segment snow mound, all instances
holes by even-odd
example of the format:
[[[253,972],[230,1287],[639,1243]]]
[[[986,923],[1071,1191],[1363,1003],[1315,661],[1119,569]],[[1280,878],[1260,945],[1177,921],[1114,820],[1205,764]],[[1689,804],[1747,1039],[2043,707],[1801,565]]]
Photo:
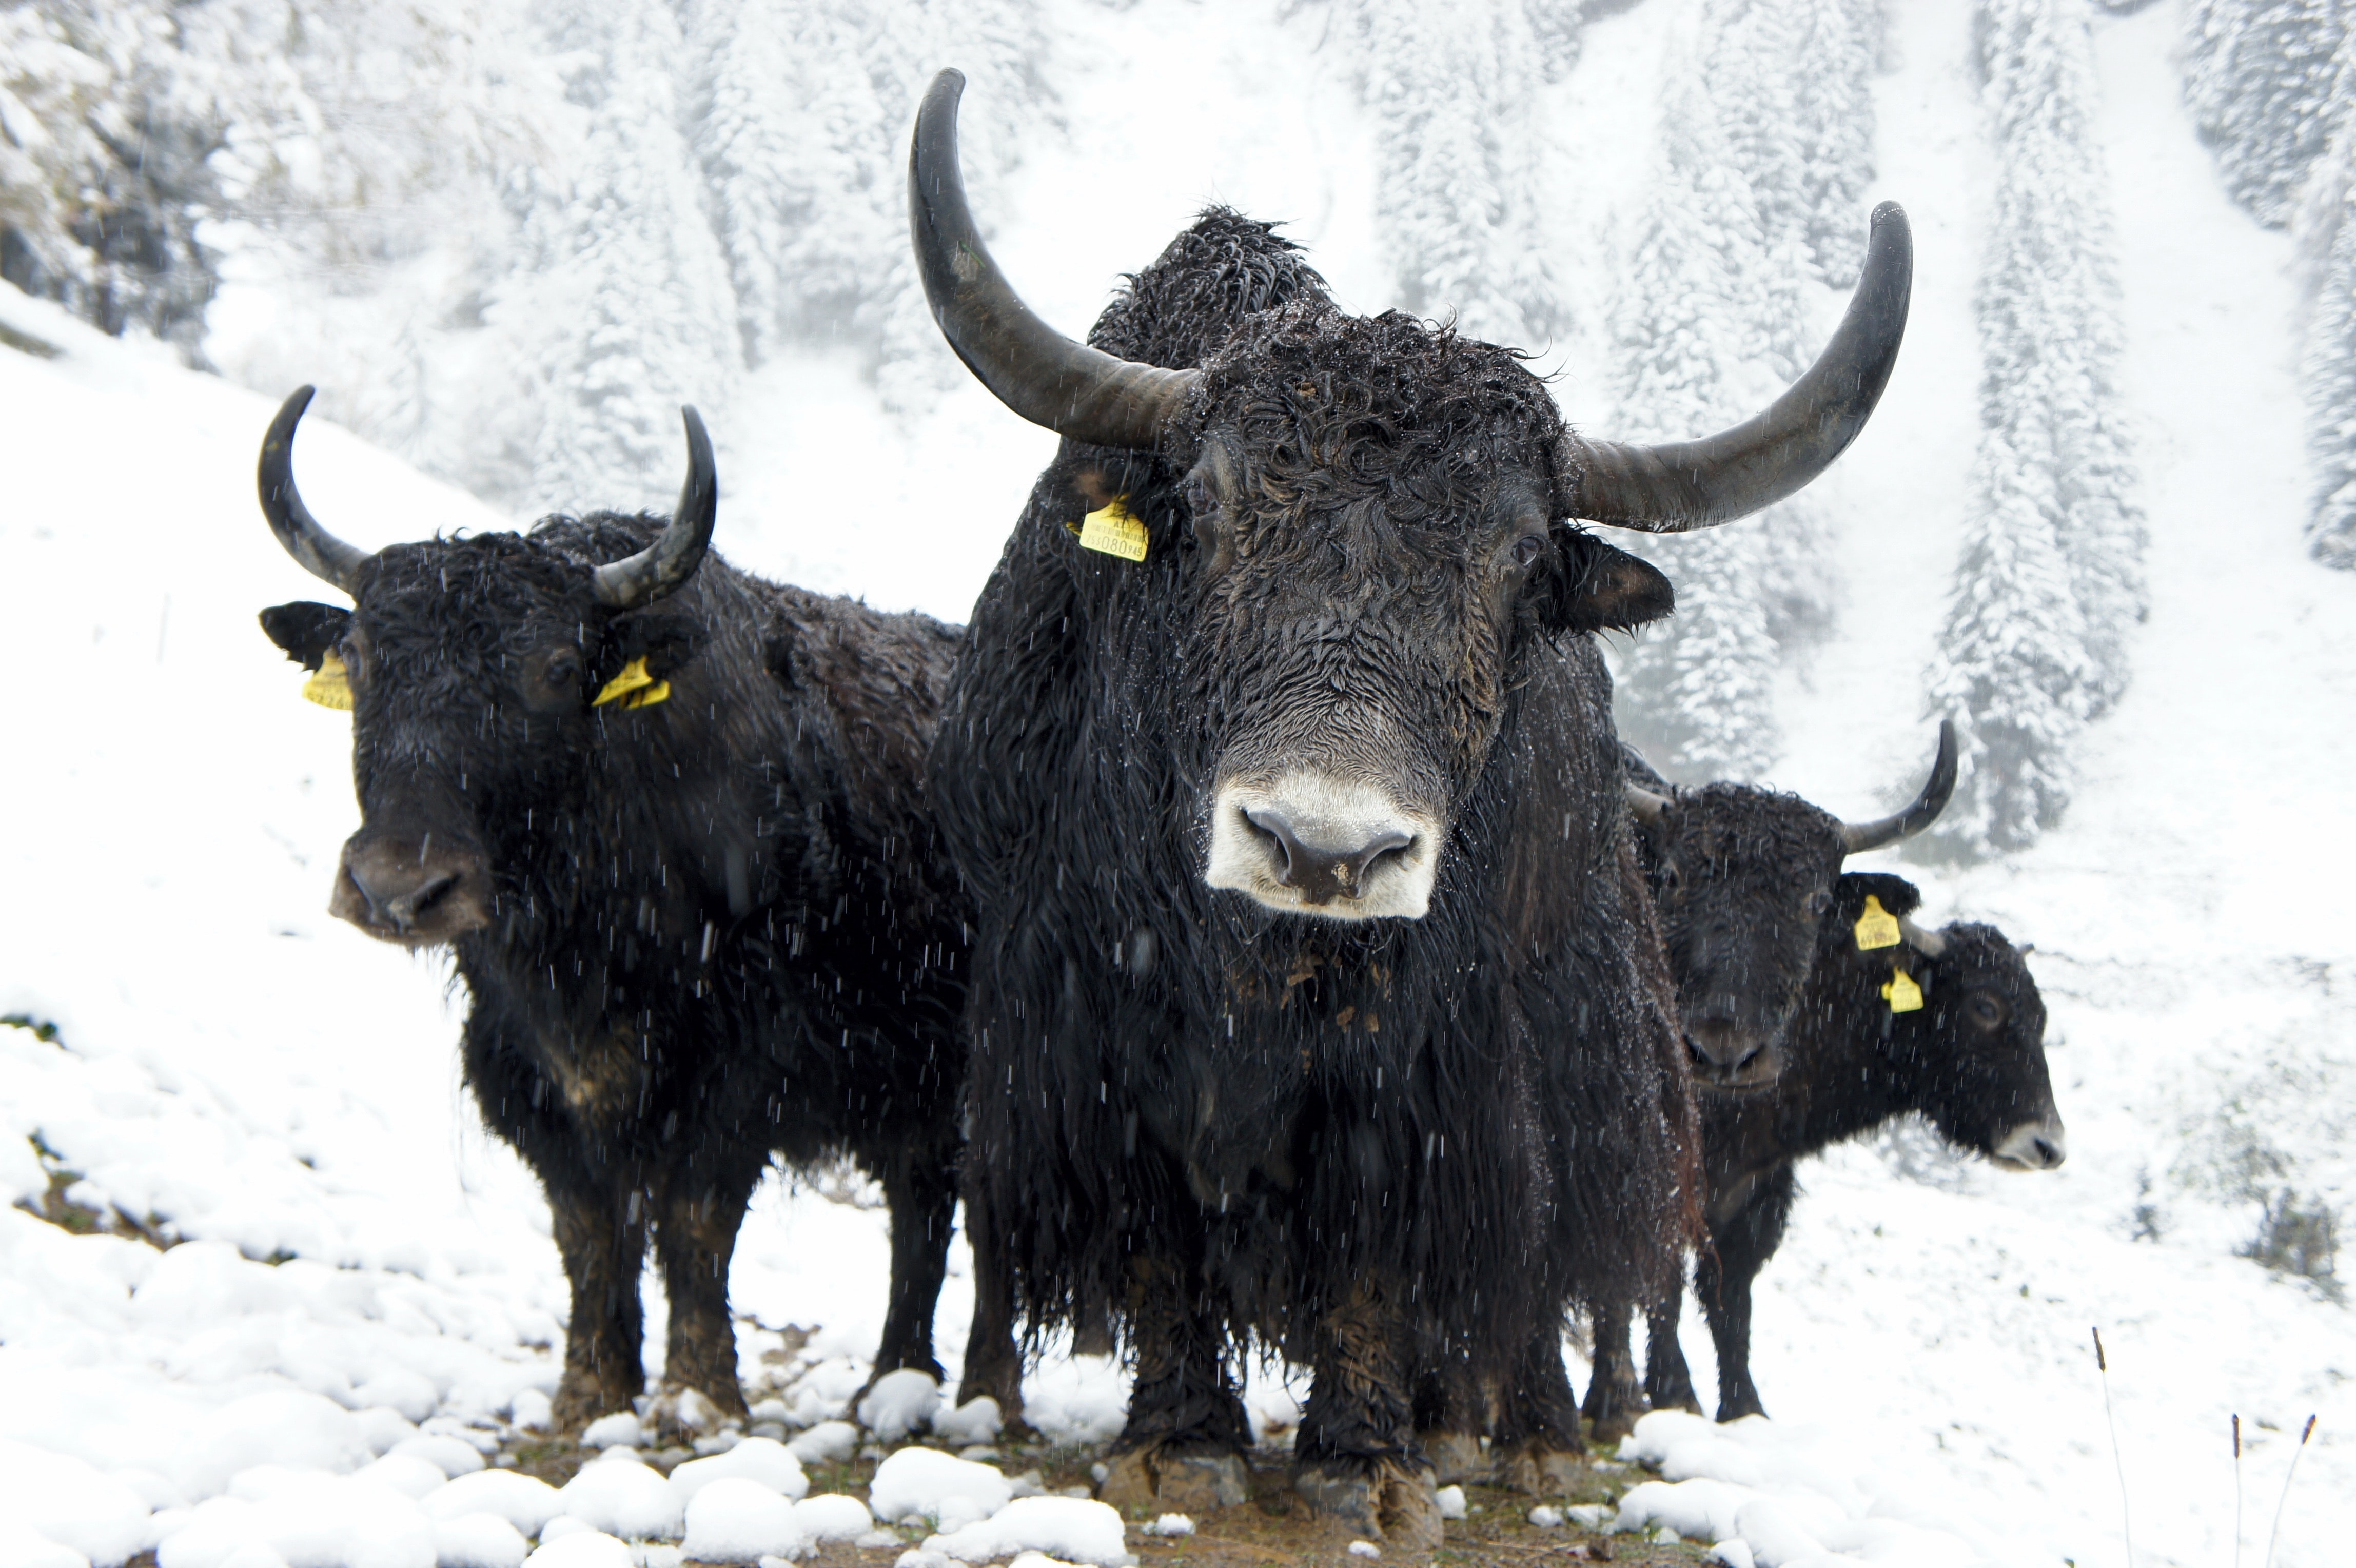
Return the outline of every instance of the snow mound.
[[[19,1524],[0,1520],[0,1568],[91,1568],[91,1558]]]
[[[766,1555],[788,1556],[799,1553],[809,1541],[796,1518],[794,1504],[769,1487],[744,1477],[719,1477],[709,1479],[686,1506],[683,1552],[688,1560],[718,1563],[744,1563]]]
[[[645,1445],[646,1438],[637,1415],[627,1411],[606,1415],[589,1423],[583,1433],[581,1440],[584,1445],[601,1449],[618,1446],[637,1448]]]
[[[933,1522],[946,1532],[991,1517],[1013,1501],[1012,1484],[998,1467],[959,1458],[936,1449],[910,1446],[894,1451],[879,1465],[870,1486],[870,1506],[876,1520],[896,1523],[918,1519]]]
[[[950,1410],[944,1407],[936,1410],[930,1417],[931,1429],[943,1442],[960,1446],[991,1443],[998,1436],[1003,1425],[1002,1415],[998,1401],[985,1394]]]
[[[669,1479],[633,1455],[613,1453],[584,1466],[557,1495],[562,1512],[597,1530],[629,1541],[674,1537],[680,1531],[684,1505],[680,1492]]]
[[[616,1537],[592,1530],[570,1533],[537,1548],[525,1561],[524,1568],[637,1568],[628,1546]]]
[[[895,1443],[929,1425],[940,1403],[937,1382],[928,1375],[914,1369],[901,1369],[883,1375],[857,1403],[858,1421],[884,1444]]]
[[[452,1479],[420,1499],[420,1507],[429,1517],[438,1520],[453,1520],[480,1511],[502,1518],[525,1536],[538,1536],[548,1522],[565,1510],[560,1491],[541,1478],[514,1471],[488,1469]]]
[[[818,1423],[797,1436],[786,1446],[803,1466],[839,1463],[848,1460],[856,1453],[860,1440],[859,1429],[851,1423],[837,1420]]]
[[[1125,1548],[1123,1522],[1118,1511],[1104,1503],[1078,1498],[1039,1497],[1016,1499],[1002,1506],[987,1519],[927,1538],[924,1548],[972,1563],[1033,1550],[1056,1554],[1076,1563],[1101,1568],[1119,1568],[1136,1560]]]
[[[811,1541],[820,1542],[840,1541],[855,1541],[874,1529],[873,1517],[866,1503],[844,1494],[824,1494],[797,1502],[794,1508],[795,1522]]]
[[[435,1521],[433,1537],[439,1568],[521,1568],[532,1550],[524,1534],[509,1520],[495,1514],[478,1511]]]
[[[747,1437],[725,1452],[680,1464],[671,1472],[669,1480],[683,1500],[691,1502],[704,1487],[723,1478],[740,1477],[754,1481],[794,1502],[807,1496],[809,1485],[798,1458],[785,1444],[766,1437]]]
[[[50,1453],[20,1442],[0,1439],[0,1519],[39,1535],[101,1565],[118,1564],[147,1544],[149,1504],[128,1482],[78,1459]]]
[[[227,1495],[209,1498],[159,1543],[160,1568],[229,1568],[257,1549],[266,1550],[293,1568],[434,1568],[437,1559],[434,1524],[412,1499],[380,1484],[358,1478],[266,1466],[241,1472]]]

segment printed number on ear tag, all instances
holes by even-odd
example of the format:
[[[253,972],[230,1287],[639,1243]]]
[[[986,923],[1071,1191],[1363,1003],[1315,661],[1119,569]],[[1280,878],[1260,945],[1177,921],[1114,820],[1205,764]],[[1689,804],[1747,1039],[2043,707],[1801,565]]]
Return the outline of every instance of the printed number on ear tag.
[[[658,681],[648,672],[644,655],[630,660],[600,692],[593,701],[593,706],[618,703],[623,709],[634,709],[666,702],[671,693],[668,681]]]
[[[348,712],[353,709],[354,702],[344,664],[337,655],[331,652],[324,656],[319,670],[309,677],[301,692],[308,701],[322,706]]]
[[[1142,562],[1147,556],[1148,532],[1144,524],[1126,509],[1126,494],[1115,498],[1105,508],[1085,514],[1078,534],[1083,548],[1121,557],[1135,562]]]
[[[1923,993],[1915,981],[1901,968],[1893,972],[1891,980],[1880,988],[1880,994],[1888,1001],[1891,1013],[1897,1014],[1921,1010],[1924,1004]]]
[[[1901,940],[1901,926],[1898,918],[1885,911],[1876,896],[1869,895],[1864,905],[1864,911],[1854,927],[1857,946],[1861,950],[1871,950],[1897,946]]]

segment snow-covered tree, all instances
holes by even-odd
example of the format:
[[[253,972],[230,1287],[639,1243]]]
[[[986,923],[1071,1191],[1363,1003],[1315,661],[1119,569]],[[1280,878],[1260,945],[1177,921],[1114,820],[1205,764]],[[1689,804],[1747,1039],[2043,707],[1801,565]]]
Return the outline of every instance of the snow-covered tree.
[[[1419,0],[1334,0],[1335,31],[1347,48],[1361,97],[1378,127],[1377,221],[1403,306],[1422,315],[1452,315],[1467,335],[1510,345],[1542,349],[1563,321],[1563,310],[1539,235],[1545,156],[1537,97],[1550,70],[1561,70],[1577,53],[1576,16],[1560,0],[1471,0],[1443,8]]]
[[[1773,378],[1762,360],[1751,303],[1763,252],[1758,211],[1711,107],[1709,87],[1698,73],[1673,72],[1660,165],[1637,222],[1635,242],[1612,311],[1616,438],[1679,438],[1722,427],[1744,416]],[[1676,588],[1677,614],[1666,624],[1647,628],[1620,659],[1617,705],[1621,731],[1685,778],[1755,777],[1781,750],[1772,699],[1776,658],[1763,585],[1769,574],[1772,518],[1683,535],[1635,537],[1633,547],[1662,567]]]
[[[2128,681],[2128,640],[2144,610],[2143,526],[2115,385],[2120,335],[2114,247],[2099,149],[2090,131],[2095,89],[2086,17],[2072,0],[1983,0],[1979,15],[1985,105],[1999,178],[1976,306],[1982,355],[1981,436],[1971,512],[1953,601],[1929,681],[1933,712],[1956,718],[1965,736],[1966,769],[1955,799],[1933,832],[1949,852],[1970,857],[2024,847],[2059,819],[2070,798],[2074,740],[2119,697]]]
[[[2314,285],[2302,367],[2309,454],[2315,468],[2315,496],[2306,530],[2310,553],[2320,564],[2344,570],[2356,570],[2356,93],[2342,98],[2340,124],[2310,187],[2308,209],[2301,219],[2302,239],[2315,250]],[[2347,75],[2356,76],[2356,59],[2342,67]]]
[[[50,297],[110,334],[139,329],[196,352],[204,311],[217,286],[213,256],[197,239],[197,229],[217,193],[210,158],[220,146],[225,117],[205,89],[206,70],[181,51],[177,7],[164,0],[36,0],[0,7],[0,276],[29,293]]]
[[[487,385],[498,402],[479,408],[487,424],[504,423],[504,442],[527,454],[532,507],[665,506],[676,490],[682,454],[679,410],[681,403],[724,404],[744,362],[725,258],[705,211],[702,178],[688,146],[678,66],[686,51],[676,16],[668,5],[635,0],[600,0],[571,9],[546,40],[551,52],[573,63],[568,95],[587,115],[588,132],[574,168],[530,187],[521,263],[489,306],[490,324],[511,350],[516,386]]]
[[[2185,93],[2203,138],[2212,148],[2230,194],[2270,227],[2289,221],[2302,181],[2329,139],[2337,54],[2349,23],[2347,0],[2194,0],[2188,11]]]

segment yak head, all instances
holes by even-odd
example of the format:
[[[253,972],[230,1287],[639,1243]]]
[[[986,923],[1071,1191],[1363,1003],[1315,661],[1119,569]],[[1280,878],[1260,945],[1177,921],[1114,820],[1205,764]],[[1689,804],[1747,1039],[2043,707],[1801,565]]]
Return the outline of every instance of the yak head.
[[[712,447],[694,410],[685,410],[691,472],[672,521],[597,514],[582,521],[554,519],[525,535],[505,532],[396,544],[369,554],[327,533],[305,508],[291,475],[291,443],[314,389],[303,387],[285,402],[264,440],[259,473],[262,507],[274,533],[297,562],[354,598],[353,608],[299,602],[264,610],[261,623],[272,640],[348,697],[354,722],[354,772],[363,824],[344,845],[329,909],[374,937],[413,948],[445,943],[488,924],[501,897],[517,895],[530,876],[531,844],[547,845],[575,797],[609,716],[668,693],[664,678],[695,654],[701,635],[691,619],[643,608],[685,584],[706,553],[717,506]]]
[[[1677,994],[1688,1058],[1697,1086],[1717,1091],[1746,1091],[1770,1086],[1781,1069],[1785,1033],[1810,973],[1846,856],[1894,843],[1930,825],[1944,809],[1956,779],[1956,743],[1953,725],[1943,721],[1932,774],[1914,800],[1897,813],[1869,822],[1847,822],[1798,796],[1732,782],[1675,789],[1646,770],[1624,786]]]
[[[2048,1170],[2063,1164],[2067,1135],[2054,1101],[2044,1043],[2048,1015],[2026,955],[1992,925],[1955,922],[1933,931],[1909,918],[1920,897],[1912,884],[1887,874],[1845,874],[1840,879],[1825,940],[1874,993],[1859,999],[1887,1020],[1878,1046],[1898,1104],[1922,1113],[1946,1141],[2014,1172]],[[1863,915],[1868,896],[1898,918],[1901,944],[1870,952],[1859,952],[1843,922]]]
[[[1715,525],[1769,505],[1813,479],[1860,430],[1888,378],[1903,326],[1911,263],[1904,218],[1893,205],[1876,212],[1868,266],[1849,314],[1820,362],[1768,411],[1736,429],[1698,441],[1644,447],[1588,439],[1566,429],[1545,387],[1509,352],[1404,317],[1349,317],[1319,295],[1248,315],[1197,364],[1175,370],[1120,358],[1064,338],[1028,310],[989,255],[968,209],[957,160],[956,114],[963,77],[942,71],[919,111],[909,170],[912,237],[935,319],[967,366],[1013,411],[1087,447],[1151,455],[1152,468],[1183,478],[1175,505],[1193,541],[1185,634],[1202,675],[1183,698],[1215,733],[1201,863],[1205,879],[1275,909],[1344,920],[1426,914],[1455,818],[1484,763],[1535,636],[1632,627],[1667,613],[1673,595],[1658,572],[1576,527],[1579,519],[1660,532]]]

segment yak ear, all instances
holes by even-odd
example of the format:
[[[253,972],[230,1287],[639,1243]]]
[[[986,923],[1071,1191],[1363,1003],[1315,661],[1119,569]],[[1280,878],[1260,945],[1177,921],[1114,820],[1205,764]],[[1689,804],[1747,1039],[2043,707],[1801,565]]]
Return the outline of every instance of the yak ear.
[[[1674,589],[1666,577],[1649,563],[1610,545],[1586,531],[1564,527],[1556,532],[1562,563],[1550,600],[1543,611],[1547,630],[1557,633],[1630,629],[1671,614],[1675,602]]]
[[[690,616],[652,610],[626,613],[614,618],[607,626],[600,666],[610,665],[607,676],[642,657],[648,676],[660,681],[692,660],[704,645],[708,635],[701,623]]]
[[[270,607],[261,612],[259,618],[266,636],[292,660],[312,671],[318,671],[327,654],[343,640],[352,615],[350,609],[315,602],[300,601]]]
[[[799,643],[798,628],[790,618],[780,617],[771,624],[763,644],[763,664],[781,686],[790,691],[797,686],[796,655]]]
[[[1899,918],[1909,916],[1921,906],[1920,889],[1909,880],[1892,874],[1844,872],[1837,878],[1835,890],[1836,917],[1853,923],[1864,910],[1865,899],[1869,896],[1878,899],[1885,914]]]

